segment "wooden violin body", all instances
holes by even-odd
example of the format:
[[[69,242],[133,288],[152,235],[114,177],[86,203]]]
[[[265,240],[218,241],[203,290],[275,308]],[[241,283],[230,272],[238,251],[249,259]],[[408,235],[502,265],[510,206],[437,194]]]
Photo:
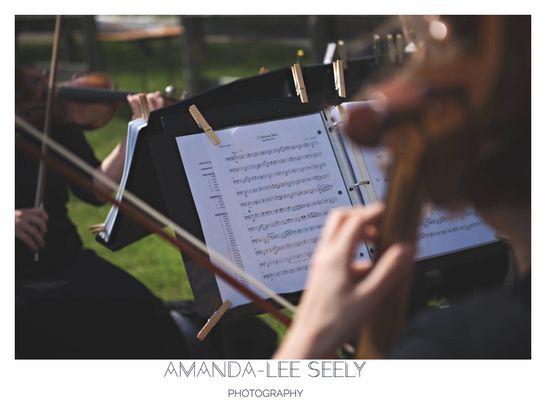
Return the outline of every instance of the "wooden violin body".
[[[58,124],[66,124],[75,125],[87,130],[97,129],[108,123],[115,114],[119,103],[125,100],[126,92],[113,92],[115,86],[112,79],[107,74],[96,72],[76,77],[70,81],[58,83],[55,88],[54,99],[52,111],[52,121]],[[45,106],[48,89],[46,75],[41,71],[29,68],[23,68],[16,71],[16,112],[37,126],[42,126],[45,113]],[[88,89],[104,95],[87,100],[85,94]]]
[[[75,125],[85,130],[93,130],[101,128],[113,118],[120,104],[126,103],[126,97],[133,92],[115,90],[115,84],[110,76],[101,72],[94,72],[77,76],[68,81],[58,83],[55,88],[52,116],[53,121],[58,124],[64,124]],[[22,68],[16,71],[16,110],[17,114],[30,121],[36,126],[43,126],[47,93],[47,82],[46,75],[41,71],[30,68]],[[178,100],[164,96],[167,104],[172,104]]]
[[[520,66],[508,56],[519,54],[518,47],[530,46],[530,32],[525,31],[525,23],[512,17],[480,16],[445,21],[448,30],[457,26],[470,34],[455,46],[448,44],[449,38],[433,39],[431,44],[438,52],[430,52],[430,48],[418,48],[414,57],[394,79],[403,82],[422,85],[424,96],[402,111],[386,112],[380,125],[393,159],[390,171],[390,182],[385,211],[380,230],[377,257],[394,243],[415,243],[422,208],[426,201],[452,208],[479,204],[486,191],[473,185],[473,178],[489,155],[508,142],[508,138],[513,136],[514,121],[529,119],[530,91],[526,82],[518,82],[518,69],[529,65],[529,60],[521,60]],[[359,343],[358,358],[383,358],[404,329],[408,299],[412,277],[411,270],[406,269],[364,330]],[[520,105],[509,105],[506,101],[512,95],[520,100]],[[499,121],[510,121],[510,125],[503,128]],[[373,90],[381,90],[381,83]],[[401,83],[400,88],[411,86]],[[507,37],[509,33],[519,37]]]

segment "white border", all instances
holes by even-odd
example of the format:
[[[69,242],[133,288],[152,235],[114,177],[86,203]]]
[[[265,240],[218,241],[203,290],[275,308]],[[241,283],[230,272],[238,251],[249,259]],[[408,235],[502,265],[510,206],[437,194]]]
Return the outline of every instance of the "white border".
[[[544,177],[545,125],[543,117],[546,106],[544,99],[546,66],[543,51],[546,28],[544,6],[538,1],[518,1],[498,0],[493,2],[461,0],[449,2],[428,1],[352,2],[321,2],[277,0],[269,2],[227,1],[178,2],[161,0],[150,2],[97,0],[85,4],[73,1],[23,1],[3,3],[1,22],[4,54],[6,59],[1,65],[4,93],[1,144],[1,182],[8,187],[1,198],[1,234],[2,252],[0,304],[1,315],[0,336],[0,388],[2,398],[68,398],[72,399],[121,398],[224,398],[228,385],[260,384],[260,380],[172,380],[163,378],[167,361],[13,361],[14,288],[13,225],[14,185],[13,98],[14,14],[66,13],[83,14],[245,14],[376,14],[467,13],[532,14],[533,52],[533,214],[533,266],[533,361],[370,361],[363,380],[318,380],[266,381],[261,385],[305,386],[304,398],[368,398],[470,399],[479,398],[509,399],[520,398],[544,398],[545,345],[544,302],[545,290],[546,246],[542,245],[546,232]]]

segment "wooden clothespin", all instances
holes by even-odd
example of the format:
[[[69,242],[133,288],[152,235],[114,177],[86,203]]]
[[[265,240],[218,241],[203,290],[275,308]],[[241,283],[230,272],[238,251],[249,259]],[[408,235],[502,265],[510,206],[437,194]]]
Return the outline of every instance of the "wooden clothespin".
[[[346,97],[346,93],[344,73],[343,62],[342,60],[337,60],[333,62],[333,66],[334,78],[335,88],[338,93],[338,96],[344,98]]]
[[[376,34],[375,34],[373,38],[373,44],[374,62],[376,66],[376,67],[380,65],[381,61],[381,52],[382,54],[381,47],[381,40],[380,35]]]
[[[220,144],[220,140],[217,135],[212,128],[205,119],[201,113],[195,105],[191,105],[189,108],[190,113],[196,123],[208,136],[214,145]]]
[[[101,232],[105,231],[105,227],[104,223],[98,223],[100,224],[95,224],[90,226],[89,228],[90,232],[94,235],[96,235]]]
[[[143,119],[148,120],[149,114],[150,113],[147,99],[146,95],[144,93],[140,93],[139,95],[139,99],[141,111],[141,115]]]
[[[394,42],[393,35],[391,34],[387,34],[387,46],[389,59],[391,63],[396,63],[396,50]]]
[[[339,57],[339,58],[342,62],[342,66],[344,69],[348,68],[348,61],[347,52],[344,41],[342,40],[338,40],[337,45],[337,50]]]
[[[402,63],[404,59],[405,47],[405,43],[402,34],[397,34],[396,37],[396,47],[397,61],[398,63]]]
[[[204,341],[210,332],[228,310],[231,306],[232,303],[227,299],[212,315],[198,333],[197,337],[200,341]]]
[[[304,81],[300,63],[295,63],[291,68],[297,95],[299,96],[302,103],[308,103],[308,98],[306,89]]]

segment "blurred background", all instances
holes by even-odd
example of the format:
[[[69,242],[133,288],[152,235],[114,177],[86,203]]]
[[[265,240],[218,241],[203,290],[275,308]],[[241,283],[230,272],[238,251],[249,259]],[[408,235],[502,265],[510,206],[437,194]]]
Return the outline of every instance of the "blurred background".
[[[328,43],[344,39],[349,57],[361,56],[370,32],[384,21],[384,17],[368,16],[97,16],[64,16],[59,61],[58,81],[68,80],[75,74],[101,70],[112,76],[118,89],[136,92],[163,90],[169,85],[173,87],[176,95],[191,95],[215,86],[227,83],[238,78],[256,75],[262,67],[273,69],[294,64],[299,49],[303,50],[302,63],[321,63]],[[84,203],[73,197],[69,206],[70,217],[77,226],[86,246],[133,275],[165,301],[188,300],[193,298],[178,251],[153,235],[115,253],[96,243],[88,228],[92,224],[103,222],[110,206],[96,207]],[[20,66],[31,66],[47,70],[49,66],[54,25],[54,16],[15,16],[16,64]],[[125,137],[130,110],[124,105],[113,120],[103,128],[86,134],[97,156],[101,160]]]

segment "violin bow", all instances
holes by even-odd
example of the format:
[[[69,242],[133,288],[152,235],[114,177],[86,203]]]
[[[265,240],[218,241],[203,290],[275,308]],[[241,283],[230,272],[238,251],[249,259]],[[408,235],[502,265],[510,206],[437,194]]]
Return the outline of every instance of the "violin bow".
[[[51,120],[53,105],[53,98],[56,80],[58,61],[58,52],[60,40],[61,28],[61,15],[57,15],[55,21],[55,26],[49,75],[48,84],[48,88],[46,100],[46,106],[44,122],[44,128],[43,133],[45,137],[49,137],[51,125]],[[44,159],[40,159],[38,173],[35,197],[34,206],[36,208],[43,208],[44,197],[45,193],[47,169]],[[47,152],[47,145],[42,140],[41,151],[45,155]],[[39,254],[37,251],[34,255],[34,260],[39,262]]]
[[[118,185],[99,171],[91,167],[77,156],[35,128],[16,114],[15,119],[16,126],[42,142],[42,146],[50,147],[64,158],[64,163],[46,152],[41,152],[26,139],[21,136],[16,136],[16,146],[31,156],[40,160],[52,170],[68,179],[75,184],[116,206],[130,218],[152,232],[157,234],[164,240],[186,254],[200,265],[210,270],[246,297],[254,302],[265,312],[270,314],[285,326],[289,326],[291,319],[267,300],[248,287],[242,284],[239,280],[244,280],[268,296],[274,301],[291,312],[295,312],[296,307],[271,289],[232,263],[223,256],[207,246],[198,239],[133,194],[128,191],[123,192],[123,201],[115,199],[107,190],[95,187],[92,179],[96,178],[113,191],[117,190]],[[92,178],[83,178],[76,170],[75,166],[68,164],[68,162],[75,165],[88,175]],[[177,236],[171,235],[164,230],[163,226],[172,226]],[[227,271],[237,275],[238,279],[234,277]],[[215,260],[213,264],[211,257]]]

